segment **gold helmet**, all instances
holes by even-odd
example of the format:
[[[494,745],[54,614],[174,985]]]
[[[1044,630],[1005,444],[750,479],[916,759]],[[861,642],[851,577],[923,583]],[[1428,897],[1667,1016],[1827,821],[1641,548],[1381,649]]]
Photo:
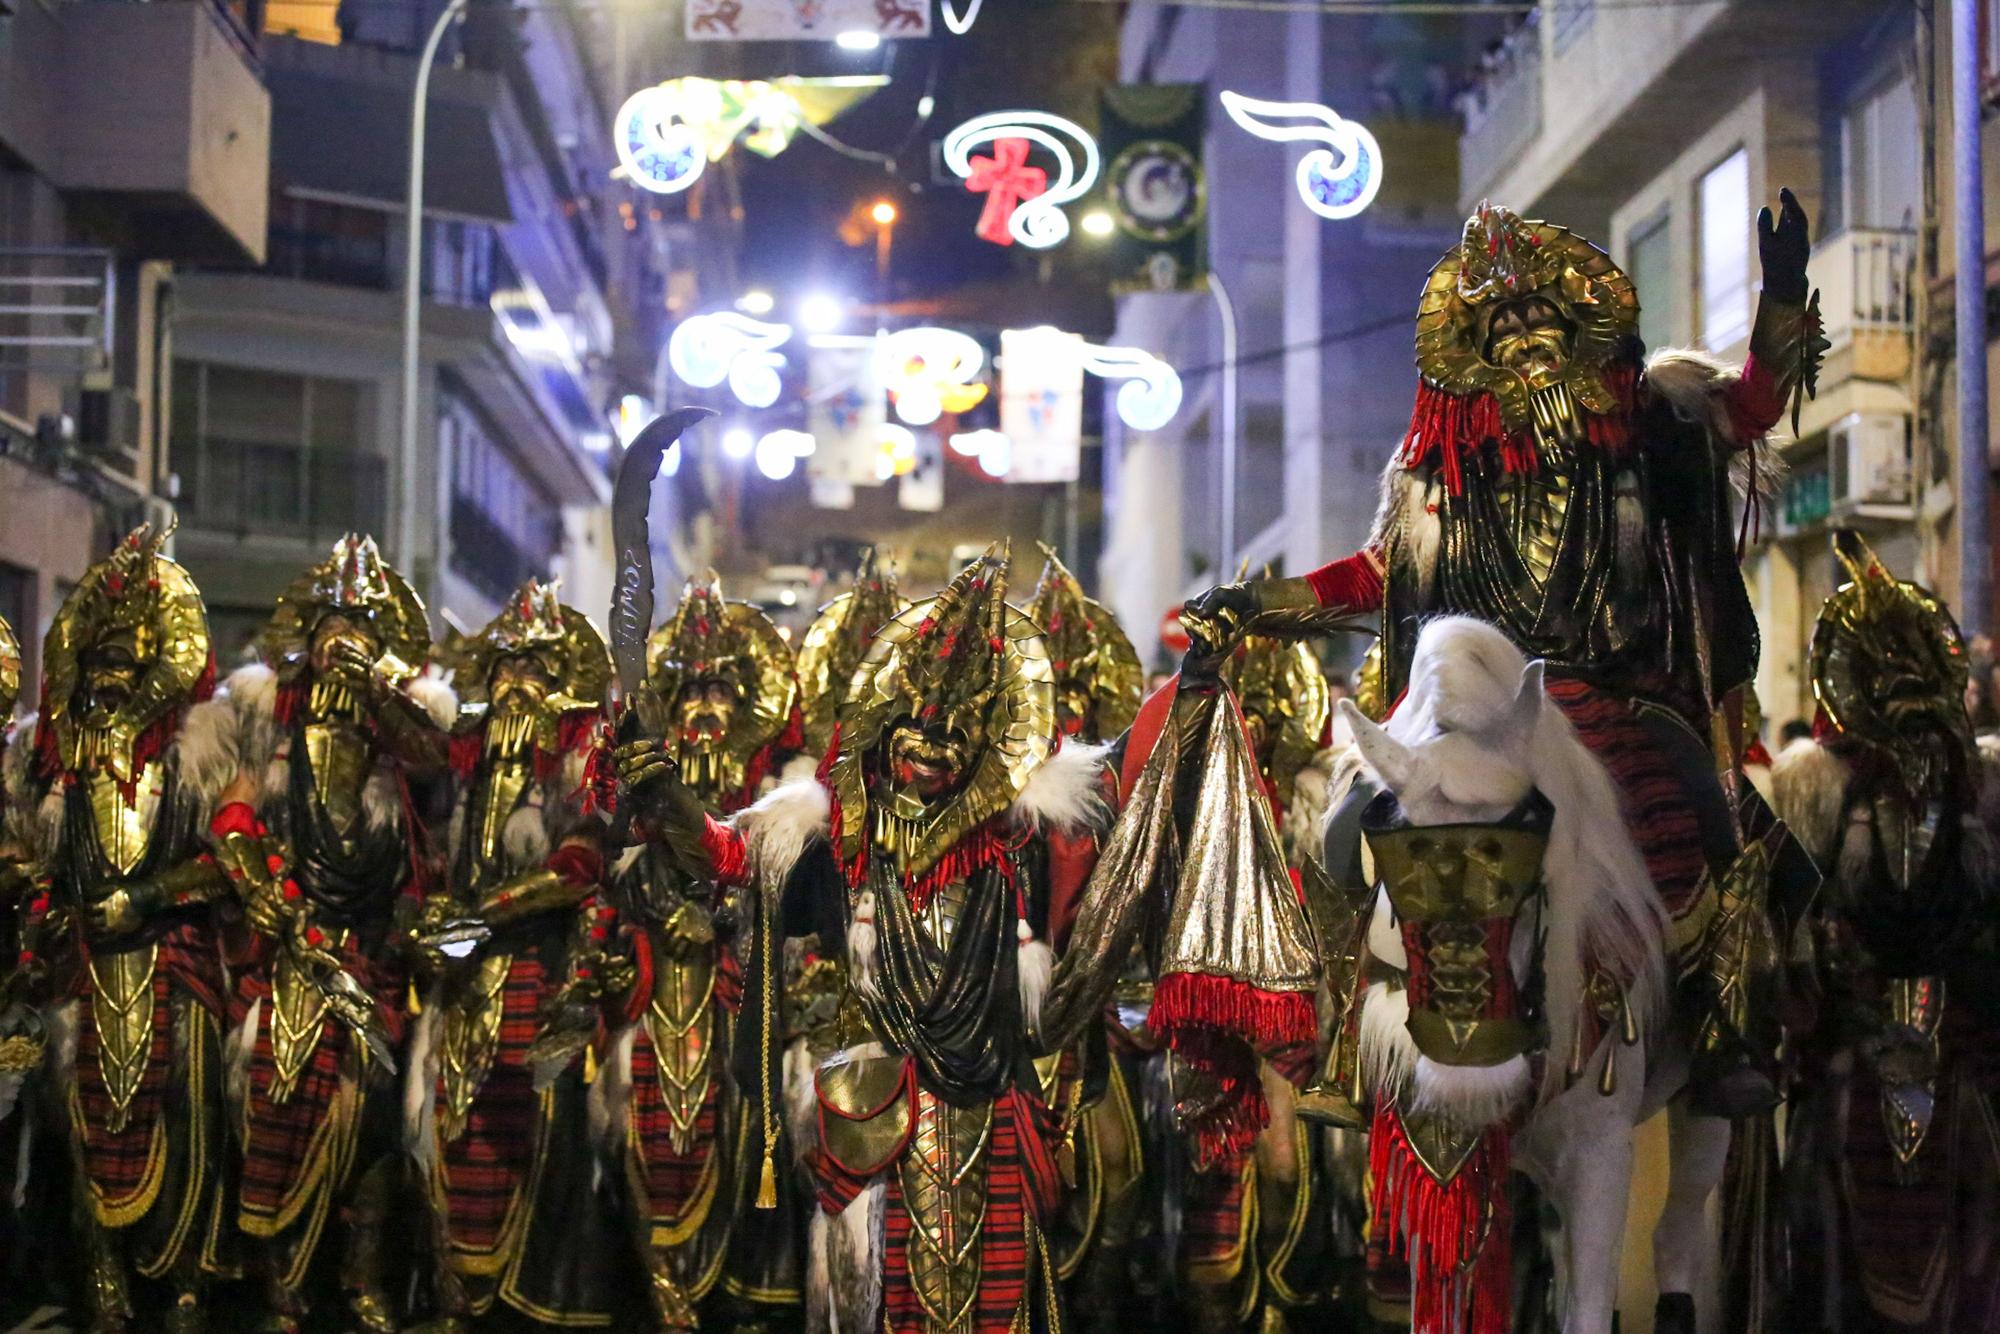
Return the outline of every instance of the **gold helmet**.
[[[0,618],[0,727],[4,727],[13,714],[20,691],[22,662],[19,642],[12,628],[4,618]]]
[[[1835,554],[1850,577],[1825,603],[1815,626],[1808,653],[1811,684],[1816,702],[1840,736],[1885,751],[1898,759],[1906,782],[1922,780],[1927,764],[1922,753],[1941,736],[1969,747],[1972,735],[1964,704],[1969,662],[1961,634],[1949,610],[1934,594],[1914,583],[1893,578],[1857,532],[1842,529],[1834,536]]]
[[[804,635],[797,654],[797,672],[808,751],[816,757],[823,755],[830,744],[840,703],[845,699],[854,673],[879,630],[910,603],[899,594],[894,570],[880,565],[874,549],[868,550],[856,572],[850,589],[826,603]]]
[[[852,861],[870,840],[907,876],[921,876],[973,829],[1010,806],[1057,744],[1052,666],[1039,625],[1005,601],[1009,560],[1005,547],[997,545],[962,571],[937,596],[914,603],[881,629],[858,670],[840,712],[840,744],[828,777],[840,809],[841,860]]]
[[[508,725],[524,740],[531,732],[544,752],[557,749],[559,723],[566,713],[602,709],[612,670],[606,641],[584,613],[559,602],[559,580],[544,584],[530,577],[486,628],[462,640],[454,653],[455,683],[461,703],[473,716],[518,719]],[[539,670],[516,677],[510,667],[525,661]]]
[[[1245,636],[1221,668],[1222,681],[1237,695],[1260,764],[1280,801],[1289,805],[1296,776],[1319,752],[1331,714],[1331,691],[1311,646],[1260,635]]]
[[[650,637],[647,653],[650,691],[666,713],[684,780],[711,803],[743,796],[762,775],[754,770],[760,756],[783,736],[793,717],[797,697],[793,650],[767,615],[749,603],[725,601],[717,575],[711,570],[702,579],[688,582],[674,616]]]
[[[425,663],[431,639],[424,605],[405,579],[382,558],[372,537],[350,533],[337,541],[326,559],[307,569],[279,596],[273,616],[259,636],[260,653],[286,684],[296,683],[308,673],[315,633],[328,616],[339,615],[372,631],[377,669],[391,680],[400,681],[416,674]]]
[[[1532,427],[1541,438],[1567,441],[1579,434],[1578,410],[1607,416],[1625,407],[1609,375],[1638,326],[1639,303],[1633,284],[1603,251],[1563,227],[1522,218],[1506,208],[1483,203],[1466,222],[1462,239],[1431,271],[1420,304],[1416,330],[1416,362],[1428,384],[1451,395],[1491,394],[1499,407],[1501,429],[1510,434]],[[1495,317],[1533,299],[1546,304],[1557,316],[1550,327],[1564,332],[1563,346],[1546,357],[1511,358],[1495,355],[1507,335],[1496,336]]]
[[[122,781],[130,781],[157,747],[142,740],[149,735],[164,741],[154,729],[204,693],[213,676],[208,627],[200,595],[187,571],[160,552],[173,526],[154,534],[149,523],[132,531],[107,558],[89,568],[58,610],[45,641],[42,730],[54,747],[53,762],[68,770],[101,760]],[[112,653],[128,683],[93,700],[92,659]]]
[[[1059,721],[1066,733],[1081,733],[1087,741],[1114,738],[1131,725],[1143,695],[1144,673],[1135,649],[1109,609],[1085,595],[1078,580],[1050,547],[1042,545],[1046,561],[1028,613],[1043,629],[1052,659]]]

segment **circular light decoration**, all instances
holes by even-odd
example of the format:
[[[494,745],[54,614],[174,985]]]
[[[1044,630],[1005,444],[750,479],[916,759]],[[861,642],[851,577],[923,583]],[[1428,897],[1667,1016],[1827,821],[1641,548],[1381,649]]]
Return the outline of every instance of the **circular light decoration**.
[[[1115,391],[1114,402],[1120,420],[1135,430],[1155,431],[1171,421],[1183,399],[1183,384],[1177,372],[1157,355],[1135,348],[1082,344],[1084,369],[1099,377],[1126,381]]]
[[[614,118],[613,137],[620,162],[632,183],[655,193],[675,193],[687,189],[701,176],[706,164],[705,145],[698,131],[678,117],[676,98],[658,86],[641,89],[626,100]]]
[[[798,459],[813,452],[814,440],[808,433],[792,430],[776,430],[763,435],[756,443],[754,450],[755,464],[762,475],[773,481],[784,480],[795,471]],[[801,448],[795,437],[803,437],[805,447]]]
[[[738,460],[749,457],[755,449],[755,439],[747,428],[736,427],[725,431],[721,438],[722,449],[726,457]]]
[[[668,342],[669,366],[684,383],[700,388],[711,388],[727,381],[733,394],[747,406],[759,408],[774,404],[783,387],[779,372],[786,359],[774,349],[791,339],[793,331],[789,325],[759,321],[729,310],[691,316],[676,327]]]
[[[963,122],[945,137],[941,151],[947,168],[966,181],[968,189],[988,196],[976,234],[1001,245],[1017,241],[1036,250],[1055,246],[1067,238],[1071,226],[1061,207],[1082,197],[1097,183],[1101,157],[1094,138],[1075,123],[1049,113],[1023,110],[991,113]],[[1058,163],[1055,177],[1025,161],[1031,146],[1045,150]],[[992,157],[972,158],[971,148],[993,144]]]
[[[981,457],[988,448],[995,447],[994,437],[1007,442],[1006,448],[1011,448],[1011,442],[1000,432],[987,427],[979,430],[956,433],[948,437],[948,444],[952,451],[963,456],[975,458]]]
[[[977,340],[959,331],[933,326],[920,326],[885,334],[878,343],[878,375],[892,397],[898,418],[909,425],[931,425],[945,412],[966,412],[987,397],[987,385],[974,382],[984,367],[985,351]]]
[[[1296,169],[1296,183],[1302,199],[1313,212],[1333,221],[1353,217],[1366,209],[1379,191],[1382,173],[1381,151],[1373,135],[1361,124],[1342,118],[1327,107],[1315,103],[1263,101],[1226,90],[1220,93],[1221,104],[1238,126],[1257,137],[1276,142],[1309,142],[1327,145],[1306,153]],[[1300,124],[1273,124],[1272,118],[1295,120]]]
[[[918,449],[915,435],[905,427],[892,423],[885,423],[878,429],[875,470],[878,480],[885,481],[914,472],[918,460]]]
[[[989,477],[1002,478],[1011,470],[1013,449],[1011,438],[998,431],[979,432],[982,436],[977,457],[980,468]]]
[[[1205,213],[1205,180],[1200,164],[1184,146],[1168,140],[1153,139],[1134,142],[1122,150],[1108,167],[1107,178],[1118,225],[1137,238],[1157,245],[1178,240],[1198,225]]]

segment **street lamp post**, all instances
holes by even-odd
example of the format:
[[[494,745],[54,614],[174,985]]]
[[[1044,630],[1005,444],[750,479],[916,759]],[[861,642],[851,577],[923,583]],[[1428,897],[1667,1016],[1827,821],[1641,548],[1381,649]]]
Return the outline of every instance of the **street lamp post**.
[[[1206,280],[1218,312],[1222,346],[1220,485],[1221,523],[1218,581],[1235,578],[1238,441],[1237,403],[1238,343],[1237,319],[1233,302],[1219,274],[1212,267]]]
[[[1952,4],[1953,174],[1955,201],[1955,308],[1959,443],[1957,517],[1960,542],[1961,587],[1958,609],[1960,625],[1970,637],[1991,633],[1993,616],[1993,578],[1988,499],[1990,482],[1985,285],[1985,242],[1982,149],[1981,7],[1967,0]]]
[[[418,427],[420,305],[423,261],[422,219],[428,90],[436,57],[446,31],[463,13],[469,0],[449,0],[430,30],[416,69],[410,117],[410,153],[407,188],[405,269],[403,279],[401,438],[403,522],[407,537],[414,538],[411,496],[416,467]],[[406,540],[404,560],[412,559],[411,542]]]

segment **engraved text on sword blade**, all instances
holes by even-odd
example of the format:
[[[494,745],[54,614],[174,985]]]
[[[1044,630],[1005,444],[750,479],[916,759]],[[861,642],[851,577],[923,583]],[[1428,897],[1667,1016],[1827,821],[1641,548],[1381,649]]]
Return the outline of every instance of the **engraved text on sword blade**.
[[[689,426],[716,414],[708,408],[683,407],[657,417],[636,435],[620,463],[614,482],[611,512],[618,570],[609,615],[610,645],[622,692],[627,699],[633,699],[645,680],[645,647],[654,609],[654,581],[648,523],[652,484],[666,456]]]

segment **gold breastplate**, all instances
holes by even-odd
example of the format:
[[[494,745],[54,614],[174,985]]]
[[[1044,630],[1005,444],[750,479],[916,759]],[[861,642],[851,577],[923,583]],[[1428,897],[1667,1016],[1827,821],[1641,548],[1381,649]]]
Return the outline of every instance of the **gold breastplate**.
[[[698,951],[660,951],[655,958],[654,989],[644,1020],[656,1057],[659,1088],[670,1123],[669,1139],[677,1153],[686,1154],[692,1147],[697,1118],[707,1095],[713,1069],[712,1052],[715,1038],[716,1008],[711,1002],[715,983],[715,953],[711,949]],[[690,905],[685,911],[700,911]]]
[[[143,859],[149,847],[164,787],[164,779],[158,762],[149,762],[136,774],[133,799],[129,802],[115,777],[102,768],[93,770],[86,781],[95,834],[106,860],[120,875],[129,875]]]
[[[374,751],[372,741],[354,724],[344,721],[311,722],[304,728],[304,739],[312,774],[314,794],[336,832],[343,838],[351,837],[357,829],[364,809],[363,792],[373,767]]]
[[[1499,503],[1506,518],[1514,547],[1537,588],[1545,585],[1555,564],[1569,508],[1572,486],[1570,462],[1545,449],[1539,466],[1533,474],[1503,473],[1498,490]]]
[[[508,756],[495,754],[490,742],[484,778],[478,796],[478,809],[472,813],[476,860],[483,870],[514,869],[505,865],[503,839],[506,824],[519,805],[532,777],[532,757],[526,750]]]

